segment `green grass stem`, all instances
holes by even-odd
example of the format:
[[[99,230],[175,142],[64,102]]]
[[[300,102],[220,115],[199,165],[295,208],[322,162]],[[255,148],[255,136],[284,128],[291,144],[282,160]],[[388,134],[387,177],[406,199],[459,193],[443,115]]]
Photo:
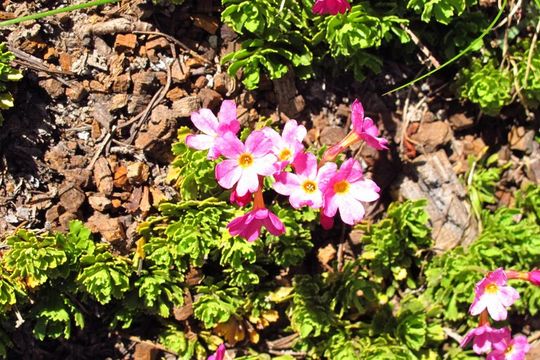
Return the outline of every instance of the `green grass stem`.
[[[468,53],[471,49],[475,47],[477,43],[481,41],[492,29],[496,24],[501,16],[507,4],[507,0],[504,0],[502,5],[497,15],[486,29],[482,33],[478,38],[471,42],[472,43],[459,53],[438,67],[419,77],[405,84],[384,93],[382,96],[387,95],[405,88],[419,81],[428,77],[459,59],[461,57]]]
[[[99,6],[120,1],[121,0],[96,0],[85,3],[73,5],[61,8],[46,11],[24,16],[19,17],[0,22],[0,27],[12,25],[27,21],[35,20],[43,18],[48,16],[52,16],[63,13],[68,12],[79,10],[87,8]]]

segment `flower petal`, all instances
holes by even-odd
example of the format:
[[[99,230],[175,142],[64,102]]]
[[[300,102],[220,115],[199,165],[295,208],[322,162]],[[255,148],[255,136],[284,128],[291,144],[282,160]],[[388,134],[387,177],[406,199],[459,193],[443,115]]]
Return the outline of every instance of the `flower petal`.
[[[252,193],[256,192],[259,187],[259,181],[257,173],[251,169],[243,169],[236,188],[237,194],[240,196],[244,196],[248,191]]]
[[[216,138],[215,146],[220,153],[226,157],[230,159],[236,159],[240,155],[245,152],[245,147],[243,143],[231,132],[227,132],[221,136]]]
[[[250,153],[255,157],[260,157],[266,155],[272,151],[272,143],[270,139],[261,131],[253,131],[246,140],[245,147],[246,151]]]
[[[205,150],[209,149],[214,146],[215,142],[215,137],[210,135],[200,134],[195,135],[191,134],[186,137],[186,145],[191,148],[193,148],[197,150]]]
[[[208,135],[217,135],[218,127],[218,121],[217,119],[210,109],[203,108],[198,111],[191,114],[191,120],[193,123],[199,130]]]
[[[216,165],[215,171],[215,175],[218,182],[221,186],[227,189],[231,189],[239,180],[242,174],[242,169],[238,165],[236,160],[225,160],[220,163]],[[237,195],[241,196],[245,194],[245,193]]]
[[[221,105],[220,112],[219,110],[218,117],[219,120],[218,131],[220,134],[224,134],[225,132],[229,131],[236,135],[240,128],[240,124],[237,118],[237,114],[236,105],[233,100],[224,100]]]

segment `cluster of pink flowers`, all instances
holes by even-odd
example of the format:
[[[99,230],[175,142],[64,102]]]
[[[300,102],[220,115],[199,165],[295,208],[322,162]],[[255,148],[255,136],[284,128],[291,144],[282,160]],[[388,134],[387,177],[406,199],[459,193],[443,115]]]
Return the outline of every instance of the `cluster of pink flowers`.
[[[316,1],[312,9],[313,13],[321,15],[328,14],[335,15],[339,13],[343,14],[351,7],[347,0],[316,0]]]
[[[327,150],[319,162],[314,154],[306,152],[302,142],[307,132],[305,127],[290,119],[285,125],[281,134],[268,127],[250,133],[244,143],[237,137],[240,127],[236,114],[236,107],[234,101],[226,100],[222,105],[217,117],[208,109],[202,109],[191,116],[192,122],[203,134],[187,136],[186,143],[189,147],[200,150],[208,150],[208,160],[224,159],[216,165],[215,174],[217,181],[223,188],[231,190],[230,201],[242,207],[253,203],[252,209],[229,223],[228,228],[230,233],[252,241],[258,238],[262,227],[272,234],[278,236],[285,232],[285,228],[281,220],[265,206],[263,195],[264,177],[272,177],[274,190],[278,193],[287,196],[292,207],[298,209],[306,206],[321,210],[321,223],[326,230],[333,226],[333,219],[338,212],[343,222],[352,225],[363,219],[365,212],[362,202],[372,202],[379,198],[379,187],[371,180],[365,178],[360,163],[351,158],[343,162],[339,168],[333,160],[350,146],[360,141],[365,141],[368,145],[380,150],[387,148],[387,141],[379,136],[378,130],[371,119],[364,116],[364,109],[357,99],[352,106],[352,117],[353,129],[344,139]]]
[[[467,333],[460,344],[463,348],[473,340],[473,351],[478,354],[487,354],[486,360],[523,360],[530,347],[525,336],[521,335],[512,336],[510,327],[496,328],[491,326],[490,317],[496,321],[503,321],[507,319],[507,310],[519,297],[518,292],[507,284],[508,279],[517,279],[529,281],[536,286],[540,286],[540,269],[529,272],[505,271],[500,268],[487,274],[475,287],[475,298],[469,309],[469,313],[475,316],[479,315],[479,326]]]

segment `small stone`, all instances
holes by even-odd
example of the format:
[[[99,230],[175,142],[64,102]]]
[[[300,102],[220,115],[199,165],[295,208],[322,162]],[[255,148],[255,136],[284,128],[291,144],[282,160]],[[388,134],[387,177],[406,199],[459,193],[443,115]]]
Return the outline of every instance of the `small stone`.
[[[95,80],[91,80],[89,84],[90,89],[95,92],[104,93],[108,92],[108,87],[104,84],[99,81]]]
[[[148,180],[150,171],[149,167],[146,163],[140,162],[135,162],[127,166],[127,178],[131,184],[140,184],[145,182]]]
[[[172,110],[175,117],[179,118],[184,117],[190,117],[193,112],[198,111],[201,107],[201,102],[199,96],[186,96],[179,100],[173,102]]]
[[[128,114],[137,114],[143,111],[149,103],[151,99],[151,95],[131,95],[128,101],[128,103],[127,110]]]
[[[202,106],[204,108],[209,108],[213,110],[217,110],[221,104],[222,100],[223,100],[220,94],[214,90],[208,88],[204,88],[202,89],[201,89],[198,95],[201,100]]]
[[[535,133],[534,130],[526,130],[525,127],[519,126],[520,127],[513,126],[508,136],[508,140],[510,144],[510,148],[513,150],[525,152],[527,153],[531,151]]]
[[[173,102],[179,100],[185,96],[187,96],[187,95],[186,91],[178,87],[171,90],[166,94],[166,98]]]
[[[72,67],[72,58],[70,54],[64,52],[60,54],[59,59],[59,63],[62,70],[66,72],[70,72]]]
[[[151,344],[147,343],[137,343],[135,347],[135,351],[133,355],[134,360],[154,360],[156,359],[159,352],[159,351],[156,347]]]
[[[173,81],[176,82],[181,83],[185,82],[189,78],[191,74],[190,69],[186,64],[185,62],[181,62],[177,59],[172,63],[171,68],[171,76]]]
[[[110,195],[113,190],[113,180],[111,171],[108,162],[104,157],[100,157],[96,162],[93,169],[94,173],[94,181],[99,192],[106,195]]]
[[[331,126],[332,127],[327,127],[323,128],[320,134],[320,143],[323,145],[328,145],[330,146],[335,144],[342,140],[346,135],[346,131],[342,128],[341,127]]]
[[[134,34],[117,34],[114,46],[115,50],[121,51],[124,50],[131,50],[136,48],[137,44],[137,36]]]
[[[113,95],[109,103],[109,112],[113,113],[114,112],[118,110],[122,109],[127,106],[128,102],[128,95],[124,93],[119,93],[121,94],[117,94]]]
[[[80,208],[84,202],[86,198],[84,192],[80,189],[72,185],[68,185],[67,189],[61,191],[60,200],[60,205],[69,212],[73,213],[77,213]]]
[[[64,94],[64,90],[63,86],[61,82],[55,79],[52,78],[48,78],[50,79],[40,81],[39,84],[52,98],[58,98]]]
[[[46,221],[50,223],[52,223],[56,222],[65,211],[61,206],[60,204],[55,204],[57,205],[54,205],[46,211],[45,216]]]
[[[117,242],[123,240],[125,237],[125,233],[123,225],[121,221],[117,218],[111,218],[107,215],[103,214],[99,212],[95,212],[88,220],[86,224],[89,229],[94,233],[100,233],[103,239],[111,243]]]
[[[76,82],[66,89],[66,95],[71,101],[76,103],[81,101],[85,98],[87,94],[87,90],[85,88],[81,83]]]
[[[128,170],[127,167],[122,165],[123,166],[118,166],[115,170],[114,175],[114,179],[113,181],[114,187],[119,188],[124,188],[127,184],[128,186],[128,179],[127,174]]]
[[[463,130],[469,128],[474,125],[474,119],[471,117],[466,116],[464,113],[457,113],[450,116],[449,121],[451,125],[451,127],[455,130]]]
[[[426,153],[430,153],[434,151],[438,148],[448,143],[452,138],[452,132],[450,126],[446,122],[438,121],[428,123],[422,123],[418,129],[416,133],[411,136],[412,140],[420,144],[417,148],[417,150],[422,150]]]
[[[133,93],[136,94],[146,93],[154,87],[152,86],[154,81],[156,77],[154,73],[149,71],[141,71],[132,75],[133,87]]]
[[[234,87],[235,87],[234,81],[228,74],[224,73],[219,73],[214,76],[214,89],[218,92],[223,96],[229,96],[234,91]]]
[[[154,39],[147,41],[145,46],[147,51],[153,49],[161,49],[169,47],[169,43],[167,39],[161,36]]]
[[[205,87],[208,83],[208,79],[204,76],[199,76],[193,84],[194,88],[201,89]]]
[[[111,206],[111,202],[105,195],[98,193],[95,194],[88,197],[88,201],[90,205],[93,209],[97,211],[102,212],[109,208]]]
[[[131,81],[130,74],[126,73],[119,75],[114,79],[112,88],[113,92],[118,93],[124,93],[128,91],[131,84]]]

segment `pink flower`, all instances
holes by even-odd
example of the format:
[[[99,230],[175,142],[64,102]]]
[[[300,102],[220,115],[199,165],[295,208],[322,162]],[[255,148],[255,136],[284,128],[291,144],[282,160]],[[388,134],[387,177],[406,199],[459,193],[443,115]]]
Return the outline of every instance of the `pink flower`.
[[[229,200],[231,204],[235,204],[241,207],[243,207],[250,203],[252,200],[252,194],[248,192],[243,196],[239,196],[234,188],[230,195]]]
[[[507,307],[511,306],[519,297],[519,295],[515,289],[507,285],[507,277],[503,269],[501,268],[489,273],[486,277],[476,284],[475,289],[475,298],[469,310],[471,315],[478,315],[486,309],[491,317],[497,321],[501,321],[507,319]]]
[[[259,236],[262,225],[273,235],[278,236],[282,235],[285,231],[285,227],[278,217],[266,208],[257,208],[250,211],[244,215],[232,220],[227,226],[231,235],[237,235],[246,239],[250,242],[256,240]]]
[[[223,360],[224,358],[225,353],[226,349],[224,343],[220,344],[215,353],[207,358],[207,360]]]
[[[388,149],[388,141],[382,137],[378,137],[379,131],[371,118],[367,117],[364,117],[364,110],[362,104],[357,98],[352,105],[352,123],[353,131],[370,146],[378,150]]]
[[[344,223],[352,225],[361,220],[365,214],[365,210],[361,201],[370,202],[378,200],[380,188],[372,180],[364,179],[361,167],[357,160],[350,158],[344,162],[338,172],[331,178],[329,182],[321,185],[324,195],[324,203],[323,212],[326,217],[333,217],[339,209],[340,216]]]
[[[540,270],[537,269],[529,272],[527,278],[528,281],[537,286],[540,286]]]
[[[216,139],[228,132],[235,134],[239,131],[240,125],[236,115],[236,106],[233,100],[223,100],[217,119],[211,110],[205,108],[201,109],[197,112],[192,113],[191,118],[193,124],[204,134],[192,135],[186,136],[186,145],[197,150],[209,150],[208,155],[208,159],[217,159],[220,155],[215,146]]]
[[[278,171],[282,171],[286,166],[292,162],[296,155],[304,150],[302,142],[307,133],[306,127],[297,124],[296,120],[289,120],[285,125],[281,136],[274,130],[268,127],[263,128],[262,130],[267,137],[272,141],[272,152],[278,157],[278,163],[276,164]]]
[[[468,332],[463,339],[460,344],[461,347],[465,347],[473,338],[473,349],[475,353],[480,354],[490,352],[494,346],[500,346],[501,343],[505,344],[511,337],[510,329],[506,327],[498,329],[491,327],[489,323],[480,326]]]
[[[328,14],[335,15],[339,13],[343,14],[351,7],[349,3],[345,0],[317,0],[312,9],[312,12],[319,15]]]
[[[221,186],[227,189],[231,189],[236,183],[236,191],[238,196],[242,197],[248,192],[254,193],[259,187],[259,175],[264,176],[269,176],[274,174],[275,170],[274,164],[277,160],[274,154],[271,153],[272,143],[261,131],[254,131],[248,137],[244,145],[236,136],[229,132],[216,139],[216,149],[227,159],[217,164],[215,171],[215,175],[218,182]]]
[[[295,159],[293,163],[296,173],[283,172],[275,176],[276,181],[274,184],[275,191],[283,195],[289,196],[289,201],[293,208],[298,209],[304,206],[309,206],[316,209],[322,207],[323,203],[323,195],[320,184],[328,182],[335,173],[337,166],[333,163],[328,163],[319,169],[317,169],[317,158],[312,153],[300,153]]]
[[[526,337],[521,335],[516,335],[512,340],[497,344],[498,345],[494,344],[494,350],[486,356],[486,360],[524,360],[527,352],[530,350],[530,345],[529,345]]]
[[[364,110],[361,103],[356,99],[352,105],[352,129],[341,141],[327,149],[323,155],[323,162],[332,161],[336,158],[338,154],[344,151],[352,145],[357,143],[363,140],[370,146],[378,150],[388,149],[388,141],[382,137],[378,137],[379,132],[372,119],[368,117],[364,117]]]

